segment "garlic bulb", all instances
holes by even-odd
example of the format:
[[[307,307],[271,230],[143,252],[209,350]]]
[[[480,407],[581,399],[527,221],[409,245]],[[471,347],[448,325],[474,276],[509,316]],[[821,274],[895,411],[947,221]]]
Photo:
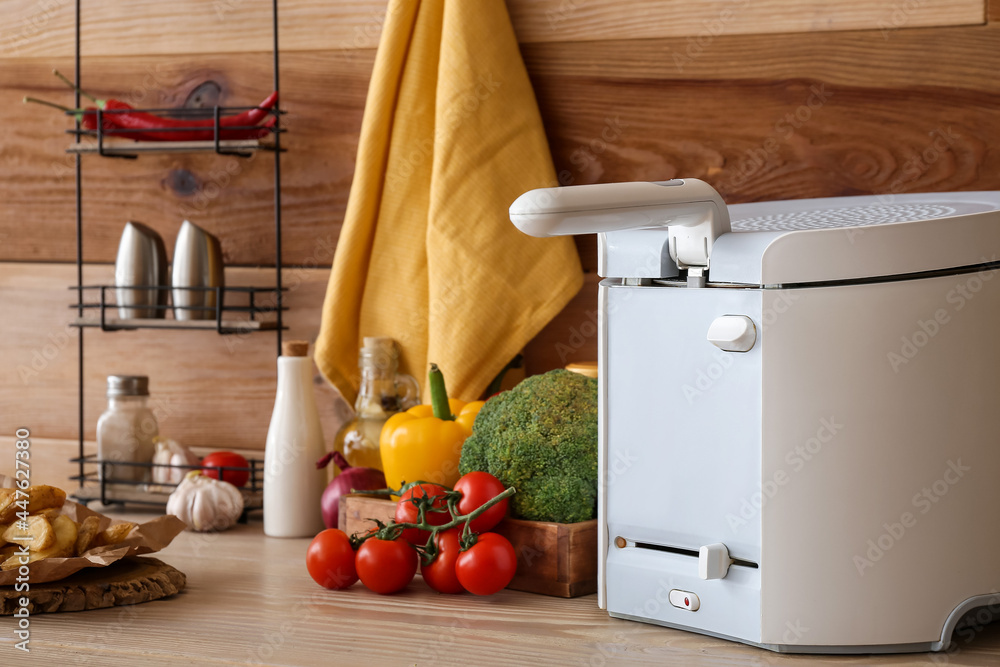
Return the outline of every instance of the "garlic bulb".
[[[200,462],[199,458],[188,449],[173,440],[165,439],[156,439],[156,447],[152,462],[157,465],[152,468],[152,481],[156,484],[179,484],[183,479],[188,469],[167,466],[197,466]]]
[[[176,516],[186,523],[189,529],[198,532],[223,531],[233,526],[241,515],[244,506],[242,494],[236,487],[227,482],[203,475],[198,471],[191,471],[169,497],[166,508],[166,513]]]

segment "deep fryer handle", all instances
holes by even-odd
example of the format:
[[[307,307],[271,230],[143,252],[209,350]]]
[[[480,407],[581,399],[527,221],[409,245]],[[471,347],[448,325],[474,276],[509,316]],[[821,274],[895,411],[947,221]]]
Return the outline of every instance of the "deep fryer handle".
[[[730,221],[727,207],[719,193],[710,185],[698,179],[676,179],[662,182],[626,182],[536,189],[522,195],[510,206],[510,220],[525,234],[538,237],[608,232],[669,227],[669,250],[671,257],[680,268],[708,266],[712,246],[718,237],[730,231]]]

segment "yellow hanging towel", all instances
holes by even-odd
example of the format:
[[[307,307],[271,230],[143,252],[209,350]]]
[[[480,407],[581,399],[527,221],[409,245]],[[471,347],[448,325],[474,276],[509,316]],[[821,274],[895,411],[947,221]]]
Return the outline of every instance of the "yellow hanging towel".
[[[438,362],[446,376],[450,395],[468,400],[477,398],[501,369],[582,287],[582,272],[574,244],[570,238],[537,239],[520,234],[508,219],[508,205],[525,190],[557,184],[539,112],[503,0],[390,0],[368,94],[351,192],[327,290],[315,356],[318,367],[350,402],[355,399],[358,383],[357,358],[362,336],[389,336],[401,343],[401,369],[425,382],[428,362]]]

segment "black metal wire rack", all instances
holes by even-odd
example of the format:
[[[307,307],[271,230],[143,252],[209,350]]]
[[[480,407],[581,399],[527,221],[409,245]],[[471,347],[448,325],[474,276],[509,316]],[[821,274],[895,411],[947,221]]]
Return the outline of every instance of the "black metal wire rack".
[[[278,316],[263,320],[261,316],[288,311],[287,307],[277,305],[280,300],[276,288],[247,286],[213,287],[176,287],[161,285],[138,286],[98,285],[84,285],[69,287],[84,293],[97,293],[97,301],[91,302],[81,299],[68,307],[82,309],[87,313],[73,322],[73,326],[97,328],[106,331],[145,329],[182,329],[197,330],[214,329],[221,335],[245,333],[250,331],[275,330],[281,325]],[[143,291],[147,290],[209,292],[215,292],[215,306],[195,306],[163,304],[142,305],[118,303],[116,298],[109,298],[108,292]],[[156,317],[117,317],[108,314],[109,310],[143,311],[152,310],[157,312]],[[184,312],[212,315],[210,319],[167,319],[166,314]],[[240,298],[245,303],[233,304],[233,297]],[[238,319],[226,316],[237,315]]]
[[[86,473],[84,479],[93,483],[89,487],[82,482],[73,497],[82,502],[99,500],[104,504],[130,504],[148,506],[164,506],[179,483],[150,481],[154,478],[153,471],[157,469],[172,469],[187,472],[197,470],[216,478],[226,480],[242,474],[247,474],[246,483],[238,487],[244,501],[244,507],[239,522],[246,523],[249,512],[263,508],[263,462],[259,459],[248,459],[248,466],[212,466],[109,461],[98,459],[96,453],[81,457],[86,464],[93,465],[94,469]],[[114,470],[123,467],[143,469],[143,480],[129,480],[114,477]]]
[[[68,131],[75,139],[66,152],[75,155],[76,221],[76,285],[70,288],[76,291],[76,302],[70,306],[78,312],[73,325],[80,328],[78,339],[78,455],[70,461],[78,465],[78,474],[71,477],[80,486],[72,496],[82,501],[99,499],[106,503],[164,504],[167,496],[149,490],[148,485],[110,480],[103,473],[109,463],[85,452],[85,427],[84,332],[88,327],[108,331],[163,328],[215,330],[219,335],[269,330],[276,331],[276,353],[281,354],[285,289],[282,285],[281,164],[282,115],[286,113],[276,104],[266,111],[270,119],[262,125],[232,125],[222,122],[231,115],[261,107],[215,107],[195,109],[94,109],[96,127],[89,129],[82,126],[80,113],[69,112],[76,116],[76,128]],[[87,153],[110,158],[136,159],[140,154],[183,152],[212,152],[221,155],[249,158],[257,151],[271,152],[274,162],[275,285],[266,287],[198,287],[85,285],[83,281],[83,224],[82,159]],[[141,136],[128,136],[143,131],[105,122],[110,115],[135,112],[164,113],[175,119],[192,118],[192,125],[176,124],[171,128],[156,128],[155,132],[199,132],[212,135],[185,141],[143,141]],[[142,305],[120,304],[109,298],[108,291],[121,289],[216,290],[214,306]],[[213,319],[117,318],[108,315],[119,307],[164,310],[164,314],[181,310],[212,311]],[[248,469],[250,484],[244,491],[246,511],[262,508],[263,463],[253,459]],[[279,92],[278,0],[272,0],[273,90]],[[75,0],[75,31],[74,80],[78,87],[81,79],[81,0]],[[116,494],[114,488],[135,485],[135,492]],[[258,130],[262,136],[232,138],[237,134]],[[79,87],[75,94],[75,109],[81,109],[81,95]],[[153,468],[158,464],[134,463],[129,465]],[[195,123],[211,116],[212,124]],[[170,485],[157,485],[162,490]]]

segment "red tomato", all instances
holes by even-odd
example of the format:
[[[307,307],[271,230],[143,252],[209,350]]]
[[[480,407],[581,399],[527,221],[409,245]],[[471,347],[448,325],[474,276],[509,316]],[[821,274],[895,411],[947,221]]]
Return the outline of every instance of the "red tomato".
[[[441,593],[458,594],[465,590],[459,582],[455,572],[455,564],[460,552],[460,540],[462,528],[454,528],[436,534],[435,542],[438,547],[438,553],[434,561],[429,564],[421,564],[421,573],[426,583],[433,589]]]
[[[246,458],[236,453],[229,451],[212,452],[202,459],[201,463],[203,467],[202,474],[219,479],[219,469],[210,466],[240,468],[245,468],[248,470],[222,470],[222,480],[239,487],[243,487],[249,479],[249,470],[250,465]]]
[[[357,573],[363,584],[371,590],[380,594],[389,594],[397,592],[406,587],[415,575],[419,559],[417,553],[409,543],[401,539],[390,541],[374,537],[365,541],[357,551],[355,562]]]
[[[474,471],[466,474],[459,479],[455,486],[455,491],[461,492],[462,496],[457,504],[457,508],[460,514],[465,515],[470,513],[501,493],[505,490],[503,484],[495,477],[489,473],[480,471]],[[492,530],[504,517],[507,511],[509,499],[505,499],[492,506],[472,521],[470,527],[473,532],[482,533]]]
[[[311,577],[323,587],[337,590],[347,588],[359,579],[355,566],[355,553],[346,534],[338,529],[328,529],[318,533],[309,546],[306,556],[306,566]]]
[[[496,533],[482,533],[472,547],[458,556],[456,563],[456,573],[458,580],[465,589],[476,595],[491,595],[505,588],[513,579],[517,564],[515,550],[507,539]]]
[[[434,498],[431,508],[444,510],[440,512],[434,511],[425,511],[425,517],[426,523],[437,526],[446,524],[452,519],[447,509],[447,504],[443,494],[447,493],[447,489],[441,485],[430,483],[422,483],[413,486],[403,492],[397,504],[394,516],[396,523],[418,523],[418,508],[412,499],[426,496]],[[424,546],[429,538],[429,532],[411,528],[403,531],[402,538],[412,544]]]

